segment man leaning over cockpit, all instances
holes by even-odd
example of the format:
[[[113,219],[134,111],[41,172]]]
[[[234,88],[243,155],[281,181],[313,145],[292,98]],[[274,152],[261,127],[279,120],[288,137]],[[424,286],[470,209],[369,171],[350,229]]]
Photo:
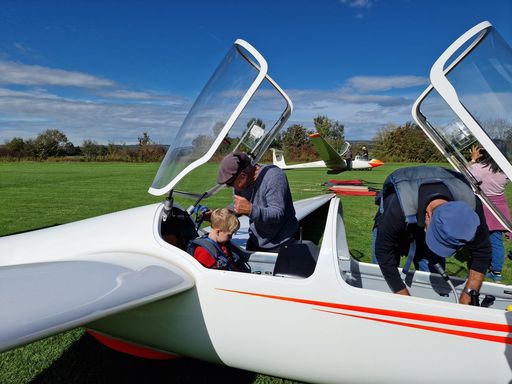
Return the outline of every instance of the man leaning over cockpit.
[[[475,195],[462,174],[442,167],[419,166],[399,169],[388,176],[381,191],[377,197],[376,202],[380,207],[375,219],[374,236],[374,256],[388,285],[395,294],[410,295],[398,271],[400,256],[408,255],[408,262],[414,261],[417,270],[437,272],[433,265],[439,263],[444,267],[445,259],[451,256],[464,245],[468,245],[471,259],[469,277],[459,301],[462,304],[468,304],[479,296],[479,291],[490,261],[492,250],[487,226],[481,202]]]
[[[233,188],[233,202],[229,207],[237,216],[246,215],[249,219],[249,237],[246,249],[250,251],[277,252],[284,245],[294,243],[299,227],[286,174],[278,166],[267,164],[251,164],[251,159],[245,152],[233,152],[224,157],[219,167],[217,182]],[[209,220],[209,211],[205,215],[205,220]]]

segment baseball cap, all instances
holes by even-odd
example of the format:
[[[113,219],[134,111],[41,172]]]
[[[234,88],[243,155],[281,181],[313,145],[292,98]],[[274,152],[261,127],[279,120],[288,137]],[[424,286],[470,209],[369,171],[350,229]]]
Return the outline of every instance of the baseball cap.
[[[233,152],[224,157],[219,167],[217,180],[218,184],[224,184],[231,180],[233,180],[251,164],[251,160],[247,154],[243,152]]]
[[[439,205],[433,212],[430,225],[426,233],[426,242],[428,247],[439,256],[447,258],[451,256],[461,247],[474,239],[477,227],[480,225],[480,220],[476,212],[469,207],[465,202],[459,201],[453,201]]]

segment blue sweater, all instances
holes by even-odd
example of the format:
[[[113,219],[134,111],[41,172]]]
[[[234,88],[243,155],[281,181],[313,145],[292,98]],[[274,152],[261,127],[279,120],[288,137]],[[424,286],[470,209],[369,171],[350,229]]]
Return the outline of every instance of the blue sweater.
[[[263,248],[272,248],[278,246],[292,238],[298,230],[299,227],[286,174],[279,167],[272,165],[259,165],[260,168],[255,182],[245,190],[239,192],[234,189],[234,194],[245,198],[252,204],[252,208],[249,218],[250,223],[249,232],[249,236],[252,242]],[[232,203],[229,208],[234,211],[234,203]]]

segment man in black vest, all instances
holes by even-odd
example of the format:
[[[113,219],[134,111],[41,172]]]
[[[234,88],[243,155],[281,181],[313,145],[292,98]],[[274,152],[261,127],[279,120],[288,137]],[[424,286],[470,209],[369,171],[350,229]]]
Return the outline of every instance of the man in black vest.
[[[405,295],[410,294],[398,271],[400,256],[409,254],[408,259],[413,260],[417,270],[436,272],[433,265],[439,261],[444,266],[444,259],[453,255],[458,249],[467,244],[469,248],[471,259],[469,277],[459,301],[462,304],[470,304],[471,295],[477,295],[491,259],[491,245],[482,205],[460,173],[440,167],[412,167],[397,170],[390,175],[384,184],[383,189],[376,200],[381,206],[375,218],[374,238],[374,255],[389,286],[394,293]]]

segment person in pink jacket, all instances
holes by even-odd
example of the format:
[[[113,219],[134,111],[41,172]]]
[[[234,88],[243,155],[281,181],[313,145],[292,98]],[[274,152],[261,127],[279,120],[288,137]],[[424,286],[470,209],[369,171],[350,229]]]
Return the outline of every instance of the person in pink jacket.
[[[481,182],[480,187],[482,190],[510,222],[511,220],[510,211],[507,204],[507,199],[504,193],[505,187],[510,181],[506,175],[484,149],[474,145],[470,151],[471,157],[469,172],[474,176],[477,181]],[[496,218],[484,204],[484,212],[489,230],[489,235],[492,246],[492,260],[486,277],[491,278],[494,282],[501,283],[501,272],[503,267],[505,250],[502,238],[504,232],[508,242],[511,238],[511,234]],[[493,141],[499,150],[507,157],[506,152],[506,145],[503,140],[495,139]],[[480,162],[476,161],[480,158]]]

